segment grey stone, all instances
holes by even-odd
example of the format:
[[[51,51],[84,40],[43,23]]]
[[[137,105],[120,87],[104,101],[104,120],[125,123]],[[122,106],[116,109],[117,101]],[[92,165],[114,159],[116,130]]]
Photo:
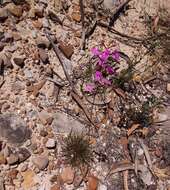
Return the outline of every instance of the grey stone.
[[[3,58],[4,69],[6,70],[7,69],[13,69],[13,65],[9,57],[5,56],[2,56]]]
[[[39,48],[43,48],[43,49],[51,47],[50,46],[50,42],[44,38],[39,38],[41,37],[37,38],[36,42],[38,47]]]
[[[45,18],[43,18],[42,23],[43,23],[43,27],[46,28],[50,28],[50,26],[49,21]]]
[[[18,152],[19,161],[20,163],[23,162],[28,159],[31,155],[31,153],[25,148],[20,148]]]
[[[28,129],[25,123],[18,115],[12,114],[0,114],[0,139],[4,139],[9,143],[16,146],[17,144],[18,146],[20,145],[24,142],[29,138],[30,138],[31,133],[30,129]]]
[[[23,68],[25,64],[24,60],[25,62],[25,57],[17,57],[13,58],[14,63],[18,66],[22,68]]]
[[[36,167],[40,170],[44,170],[48,165],[49,161],[47,157],[45,156],[36,156],[38,157],[34,157],[32,160],[32,161]]]
[[[19,159],[18,155],[16,154],[10,154],[9,158],[8,156],[7,158],[7,162],[10,166],[11,165],[18,163]]]
[[[105,8],[110,9],[114,6],[115,6],[116,2],[118,2],[118,0],[104,0],[104,2],[103,3]]]
[[[44,64],[47,64],[49,61],[48,55],[44,49],[40,48],[39,49],[39,56],[41,60]]]
[[[52,126],[54,130],[54,132],[59,133],[67,133],[67,134],[71,132],[71,131],[77,133],[81,134],[81,133],[85,132],[85,127],[82,123],[75,119],[70,116],[67,115],[63,113],[58,112],[54,114],[53,119],[54,117],[52,124]]]
[[[56,147],[56,143],[54,139],[48,139],[46,143],[46,148],[47,148],[51,149]]]
[[[8,43],[10,42],[13,42],[13,37],[11,33],[4,33],[4,38],[0,41]]]

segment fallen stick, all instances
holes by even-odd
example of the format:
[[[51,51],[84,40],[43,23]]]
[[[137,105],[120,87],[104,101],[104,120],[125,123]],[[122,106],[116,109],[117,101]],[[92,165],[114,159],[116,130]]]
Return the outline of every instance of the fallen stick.
[[[121,11],[122,13],[125,7],[131,0],[127,0],[121,4],[113,13],[110,20],[109,25],[110,28],[119,17],[121,13]]]
[[[123,171],[123,180],[124,186],[124,190],[129,190],[128,185],[128,170],[124,170],[126,171]]]
[[[69,74],[68,73],[66,69],[65,64],[64,64],[60,55],[60,50],[59,49],[54,43],[50,36],[48,31],[46,30],[48,29],[43,30],[45,31],[45,34],[47,38],[51,44],[56,55],[63,69],[65,75],[71,87],[73,88],[73,84]]]
[[[66,69],[65,64],[64,64],[60,55],[60,51],[56,45],[54,43],[49,34],[47,30],[45,28],[45,33],[47,38],[51,44],[56,55],[59,60],[60,63],[62,67],[67,80],[68,80],[69,83],[71,88],[71,95],[73,99],[83,111],[85,114],[87,118],[93,126],[95,126],[94,122],[93,122],[87,109],[85,105],[81,102],[81,98],[80,97],[76,91],[74,87],[74,85],[71,78]]]
[[[82,28],[82,32],[80,44],[81,49],[85,49],[85,39],[86,41],[85,37],[86,38],[85,26],[84,22],[85,24],[84,20],[85,22],[84,17],[85,17],[84,14],[84,9],[83,0],[79,0],[80,10],[81,16]]]

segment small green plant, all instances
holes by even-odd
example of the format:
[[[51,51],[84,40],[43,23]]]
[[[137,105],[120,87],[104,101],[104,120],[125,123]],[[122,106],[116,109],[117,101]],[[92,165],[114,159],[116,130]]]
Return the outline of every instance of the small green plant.
[[[143,127],[149,127],[153,122],[153,117],[152,112],[153,108],[158,107],[160,104],[159,100],[155,97],[154,96],[149,98],[148,99],[148,100],[144,102],[140,105],[137,106],[139,107],[131,107],[128,109],[124,109],[124,112],[118,126],[120,127],[124,127],[128,128],[133,124],[140,124],[142,128]]]
[[[71,134],[67,135],[69,136],[65,138],[64,143],[62,150],[62,151],[67,163],[71,165],[73,167],[79,167],[84,165],[88,165],[93,159],[92,152],[89,139],[82,134],[69,133]]]

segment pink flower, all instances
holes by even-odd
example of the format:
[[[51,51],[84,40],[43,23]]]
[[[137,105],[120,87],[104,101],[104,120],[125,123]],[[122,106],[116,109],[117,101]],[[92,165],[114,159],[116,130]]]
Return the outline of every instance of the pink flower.
[[[116,50],[112,53],[112,57],[115,61],[119,61],[120,57],[120,53]]]
[[[105,49],[99,56],[99,57],[102,61],[106,62],[109,57],[111,52],[110,51],[109,49]]]
[[[111,85],[111,83],[108,79],[104,78],[101,80],[101,83],[104,85]]]
[[[95,87],[93,83],[89,83],[85,85],[84,90],[84,91],[89,92],[91,93],[91,91],[92,93]]]
[[[99,50],[96,46],[95,48],[92,48],[91,51],[93,55],[98,56],[99,56],[101,52]]]
[[[110,66],[108,66],[107,65],[106,70],[108,73],[108,74],[112,74],[116,71]]]
[[[99,82],[103,79],[103,76],[101,72],[100,71],[96,71],[95,74],[95,80]]]

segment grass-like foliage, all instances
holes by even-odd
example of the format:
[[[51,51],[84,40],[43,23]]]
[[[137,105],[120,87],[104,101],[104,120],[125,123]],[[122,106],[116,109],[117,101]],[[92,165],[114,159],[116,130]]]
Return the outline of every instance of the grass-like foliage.
[[[143,104],[138,106],[137,108],[133,107],[128,108],[130,109],[125,109],[121,119],[118,126],[120,127],[124,127],[129,128],[132,124],[136,123],[141,125],[141,127],[149,127],[153,122],[153,117],[152,112],[153,108],[155,108],[159,106],[160,104],[159,100],[155,97],[151,97],[145,102],[143,102]]]
[[[69,133],[71,134],[67,135],[69,136],[65,138],[64,143],[62,150],[62,151],[67,163],[71,165],[73,167],[80,167],[84,165],[89,165],[89,164],[93,159],[92,152],[89,139],[82,134]]]

